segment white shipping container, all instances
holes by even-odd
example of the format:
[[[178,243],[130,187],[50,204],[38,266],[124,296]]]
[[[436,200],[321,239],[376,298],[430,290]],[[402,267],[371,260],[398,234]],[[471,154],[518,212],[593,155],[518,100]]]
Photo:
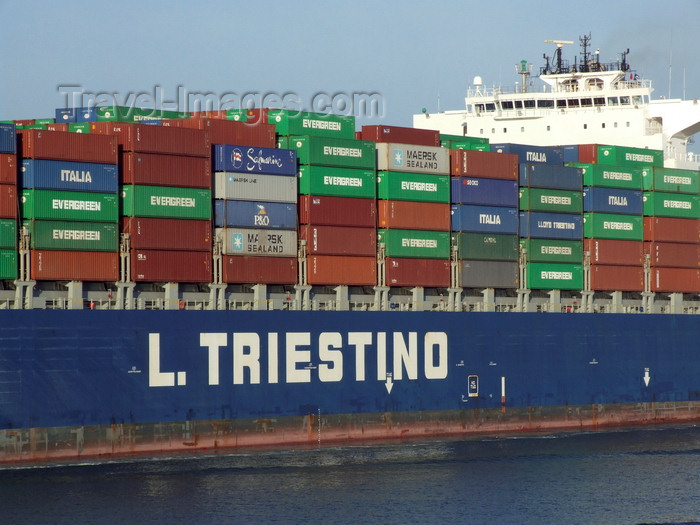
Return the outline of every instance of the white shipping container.
[[[298,195],[298,180],[296,176],[267,175],[248,174],[227,172],[216,172],[214,178],[214,199],[259,201],[296,203]]]
[[[377,171],[392,171],[435,174],[444,175],[450,175],[450,158],[448,149],[439,147],[392,143],[377,143],[376,147],[377,157]]]
[[[243,228],[216,228],[216,237],[222,241],[223,252],[226,255],[297,257],[297,243],[298,235],[296,230],[247,229]]]

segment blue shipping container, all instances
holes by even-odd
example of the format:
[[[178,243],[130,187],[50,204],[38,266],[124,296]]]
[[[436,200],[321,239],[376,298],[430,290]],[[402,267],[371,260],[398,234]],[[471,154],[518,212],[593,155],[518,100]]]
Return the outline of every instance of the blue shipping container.
[[[96,107],[83,107],[77,108],[76,115],[76,122],[96,122],[97,118]]]
[[[15,154],[17,153],[17,145],[16,128],[14,124],[4,123],[0,123],[0,153]]]
[[[517,208],[467,205],[457,205],[453,204],[451,207],[451,231],[515,234],[518,234],[518,212]]]
[[[55,123],[73,123],[77,122],[77,113],[76,108],[55,108]]]
[[[465,177],[451,177],[451,202],[457,204],[470,204],[492,206],[518,207],[518,185],[516,181]]]
[[[583,170],[580,168],[561,166],[521,163],[519,166],[519,183],[521,187],[572,190],[582,190]]]
[[[295,150],[257,147],[233,145],[214,145],[214,171],[221,171],[245,173],[297,176],[297,155]]]
[[[603,187],[585,187],[583,195],[583,206],[584,212],[591,212],[614,213],[633,215],[643,215],[643,191],[619,189]]]
[[[492,152],[517,154],[519,158],[519,163],[532,163],[558,165],[562,165],[564,161],[563,158],[563,150],[559,147],[548,147],[519,144],[504,143],[502,144],[490,144]]]
[[[234,227],[268,229],[275,229],[294,230],[297,226],[297,205],[290,203],[271,202],[237,201],[216,199],[214,207],[214,215],[215,227]]]
[[[564,163],[569,162],[578,162],[579,156],[579,146],[575,144],[573,145],[566,145],[560,146],[562,150],[563,158]]]
[[[145,120],[141,120],[137,123],[141,124],[148,125],[162,126],[162,119],[143,119]]]
[[[20,187],[27,189],[62,190],[107,193],[118,193],[119,188],[118,173],[118,166],[114,164],[104,164],[64,161],[29,159],[23,159],[20,171]]]
[[[520,237],[527,238],[564,239],[581,240],[583,237],[583,220],[582,215],[578,214],[553,213],[545,212],[523,212],[520,212]]]

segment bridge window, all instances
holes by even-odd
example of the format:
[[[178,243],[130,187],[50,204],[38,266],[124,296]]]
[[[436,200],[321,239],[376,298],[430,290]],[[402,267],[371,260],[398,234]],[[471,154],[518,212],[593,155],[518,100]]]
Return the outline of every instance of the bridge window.
[[[522,101],[518,100],[516,100],[515,103],[515,108],[517,109],[521,109],[523,108],[523,104]]]
[[[592,105],[592,99],[590,98],[583,98],[580,100],[582,108],[583,107],[591,107]]]
[[[485,106],[486,111],[489,112],[494,112],[496,108],[495,107],[495,103],[487,103]]]
[[[595,97],[594,100],[594,106],[598,107],[599,106],[604,106],[605,104],[605,98],[601,97]]]
[[[620,99],[620,104],[623,105],[630,105],[630,97],[628,96],[621,96]]]
[[[538,100],[536,105],[540,108],[553,108],[554,106],[554,101],[552,100]]]
[[[611,106],[615,106],[619,105],[618,97],[608,97],[608,105]]]
[[[577,99],[569,99],[568,102],[568,106],[571,107],[579,107],[579,100]]]
[[[536,107],[535,100],[525,100],[524,103],[525,108],[528,109],[532,109]]]
[[[558,99],[556,102],[556,107],[559,108],[566,108],[566,100],[564,99]]]
[[[507,110],[513,109],[514,108],[513,101],[502,101],[501,104],[502,109]]]
[[[583,129],[587,129],[588,128],[587,124],[584,123],[583,125]]]

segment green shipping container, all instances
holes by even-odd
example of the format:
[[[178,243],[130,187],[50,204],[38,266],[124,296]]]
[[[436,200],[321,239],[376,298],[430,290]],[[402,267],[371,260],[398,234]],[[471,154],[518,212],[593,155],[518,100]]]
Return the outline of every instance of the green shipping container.
[[[450,203],[450,177],[442,175],[379,171],[377,175],[378,198],[384,200],[397,200],[419,202]]]
[[[93,251],[117,252],[119,247],[119,229],[117,223],[103,223],[56,221],[31,220],[23,222],[23,226],[30,231],[30,248],[41,250]]]
[[[700,171],[658,167],[654,167],[650,169],[644,170],[643,189],[649,191],[649,190],[665,192],[696,194],[700,194]]]
[[[68,123],[68,131],[78,133],[90,133],[90,122],[82,122],[78,123]]]
[[[226,120],[231,120],[236,121],[247,122],[248,119],[247,114],[247,110],[242,110],[226,110]]]
[[[299,166],[298,190],[300,194],[307,195],[367,198],[376,198],[377,193],[376,172],[372,170],[367,170],[344,168],[338,168],[322,166]]]
[[[466,144],[475,144],[488,145],[489,143],[489,138],[458,135],[446,134],[440,134],[440,138],[441,142],[463,143]],[[468,149],[466,148],[460,148],[463,149]]]
[[[52,124],[56,123],[54,118],[41,118],[39,119],[35,119],[34,124],[45,125]]]
[[[520,239],[520,247],[526,251],[526,261],[531,262],[554,263],[577,263],[579,264],[583,262],[583,241],[543,239],[530,238],[528,239]]]
[[[584,229],[584,238],[627,240],[643,241],[644,237],[644,225],[643,216],[619,214],[593,213],[583,213]]]
[[[19,130],[46,130],[48,125],[44,124],[29,124],[27,125],[16,125],[16,129]]]
[[[97,121],[116,121],[136,123],[146,120],[171,119],[191,118],[190,114],[186,112],[182,112],[144,108],[139,108],[124,106],[100,106],[96,108]]]
[[[385,253],[387,257],[423,258],[436,259],[450,259],[450,233],[439,231],[427,231],[392,229],[377,229],[378,243],[385,243]]]
[[[591,187],[601,187],[620,188],[637,190],[641,190],[643,177],[646,170],[643,168],[635,167],[571,162],[566,164],[566,166],[582,168],[583,174],[583,185]]]
[[[527,263],[526,282],[527,289],[540,289],[579,290],[583,289],[583,266],[579,264],[536,263]]]
[[[313,136],[292,136],[289,141],[288,148],[297,150],[297,157],[300,165],[332,166],[365,169],[376,169],[376,147],[374,142],[349,139],[341,139]]]
[[[0,279],[5,280],[14,280],[18,278],[18,252],[15,250],[0,250]]]
[[[517,261],[519,257],[519,239],[517,234],[494,234],[474,233],[452,232],[452,239],[453,246],[457,246],[459,259],[474,260],[513,261]]]
[[[38,219],[101,222],[117,222],[119,218],[119,195],[99,193],[44,190],[24,189],[22,193],[22,219]]]
[[[355,116],[341,116],[330,114],[305,112],[289,110],[270,110],[268,114],[268,122],[275,125],[277,134],[289,136],[294,135],[309,135],[342,139],[355,139]]]
[[[122,200],[122,216],[134,217],[169,218],[211,220],[212,214],[212,197],[210,189],[169,187],[138,185],[124,185],[121,192]]]
[[[559,212],[566,213],[581,213],[583,209],[583,195],[582,191],[570,190],[561,190],[537,188],[523,188],[519,189],[519,204],[520,210],[529,211]]]
[[[597,153],[597,160],[598,164],[614,165],[619,166],[656,166],[663,167],[663,151],[659,150],[618,146],[598,146]]]
[[[0,219],[0,249],[7,249],[5,248],[17,249],[17,244],[18,240],[17,235],[17,224],[15,219]]]
[[[644,216],[681,218],[700,219],[700,196],[676,193],[654,192],[644,192],[643,196],[644,204]]]

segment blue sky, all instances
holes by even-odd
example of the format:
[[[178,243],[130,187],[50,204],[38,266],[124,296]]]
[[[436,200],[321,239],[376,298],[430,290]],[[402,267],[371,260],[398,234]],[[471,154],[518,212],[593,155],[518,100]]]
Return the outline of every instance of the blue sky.
[[[593,49],[600,48],[602,61],[617,60],[619,53],[629,47],[628,61],[641,76],[654,80],[655,98],[670,95],[674,97],[700,98],[700,55],[697,51],[700,0],[609,0],[524,2],[499,0],[418,2],[342,1],[253,2],[217,1],[206,2],[121,0],[113,3],[77,0],[55,2],[32,0],[18,1],[0,0],[0,77],[0,120],[49,117],[66,102],[65,91],[76,90],[94,94],[105,93],[130,101],[129,94],[142,93],[140,100],[145,103],[158,96],[173,101],[184,93],[210,93],[212,98],[231,101],[248,93],[254,98],[289,95],[293,103],[311,110],[311,104],[332,101],[339,105],[357,94],[378,94],[380,115],[364,116],[355,108],[360,123],[379,123],[410,126],[414,112],[437,110],[439,94],[440,110],[464,108],[463,94],[475,75],[480,75],[486,85],[512,85],[518,80],[513,65],[524,58],[540,68],[543,53],[552,54],[555,48],[546,39],[574,40],[575,44],[564,49],[569,61],[579,54],[578,37],[591,32]],[[59,86],[80,86],[62,90]]]

